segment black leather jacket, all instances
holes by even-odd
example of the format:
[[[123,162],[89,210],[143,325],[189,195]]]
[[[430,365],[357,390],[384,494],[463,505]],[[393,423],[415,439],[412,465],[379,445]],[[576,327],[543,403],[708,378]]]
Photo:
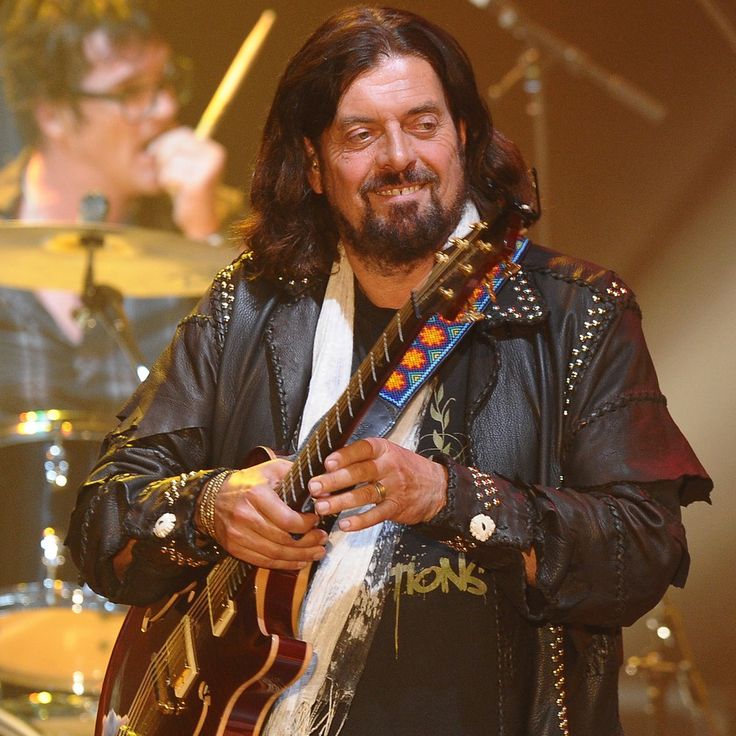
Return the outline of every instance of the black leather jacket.
[[[617,679],[621,656],[620,627],[632,623],[657,602],[670,583],[683,585],[689,561],[678,505],[708,498],[711,482],[668,413],[641,331],[639,310],[629,289],[611,273],[531,244],[519,274],[504,288],[485,321],[473,327],[466,418],[472,465],[495,485],[500,504],[487,511],[476,471],[455,467],[447,507],[422,530],[461,549],[495,574],[499,590],[513,603],[517,616],[503,626],[511,643],[516,630],[532,630],[537,642],[535,698],[511,707],[505,734],[620,734],[617,710]],[[205,481],[220,467],[239,467],[249,448],[262,444],[291,451],[308,385],[313,337],[323,291],[319,288],[296,296],[266,283],[245,280],[242,259],[221,273],[197,310],[180,324],[172,345],[122,413],[120,427],[107,438],[102,458],[80,494],[67,544],[91,587],[117,601],[140,604],[160,598],[189,582],[197,567],[216,559],[214,548],[200,544],[192,524],[193,505]],[[470,520],[480,512],[493,516],[497,531],[482,544],[469,533]],[[111,560],[131,538],[137,540],[125,580],[116,579]],[[520,552],[534,546],[538,562],[536,587],[526,586]],[[176,515],[175,529],[165,542],[153,533],[154,523],[165,510]],[[513,704],[519,690],[512,675],[501,685],[504,702]],[[377,403],[373,415],[390,422],[392,408]]]

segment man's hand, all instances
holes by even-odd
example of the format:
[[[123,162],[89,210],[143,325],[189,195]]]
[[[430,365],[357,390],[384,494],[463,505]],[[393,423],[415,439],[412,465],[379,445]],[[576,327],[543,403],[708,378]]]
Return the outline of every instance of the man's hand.
[[[225,481],[215,500],[215,523],[216,541],[233,556],[260,567],[276,569],[301,569],[310,562],[321,559],[325,555],[326,532],[315,527],[319,520],[318,515],[300,513],[291,509],[281,498],[275,489],[292,464],[280,458],[233,472]]]
[[[361,513],[342,519],[339,526],[344,530],[357,531],[388,519],[407,524],[415,524],[430,520],[443,508],[447,500],[447,470],[442,466],[383,438],[368,438],[357,442],[331,454],[325,459],[325,473],[309,480],[309,490],[315,501],[315,509],[321,516],[335,514],[344,510],[371,504],[376,505]],[[343,490],[358,485],[353,490]]]
[[[179,127],[162,134],[151,143],[148,149],[157,161],[159,185],[172,196],[174,222],[188,238],[203,239],[217,232],[220,225],[220,215],[217,211],[217,188],[222,179],[226,158],[225,148],[211,139],[199,139],[191,128]]]

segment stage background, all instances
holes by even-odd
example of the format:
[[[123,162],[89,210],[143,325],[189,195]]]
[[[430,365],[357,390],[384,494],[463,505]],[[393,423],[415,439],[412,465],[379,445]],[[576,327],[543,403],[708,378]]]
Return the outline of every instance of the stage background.
[[[662,103],[667,115],[656,123],[611,95],[586,74],[544,53],[542,79],[545,99],[547,147],[535,146],[535,126],[527,111],[529,98],[520,84],[491,104],[496,125],[519,143],[528,159],[540,168],[545,224],[535,235],[546,244],[616,269],[636,291],[644,314],[644,326],[671,412],[715,480],[714,506],[699,505],[684,512],[693,560],[687,589],[668,595],[685,624],[677,643],[692,647],[693,663],[703,675],[720,733],[733,733],[736,720],[736,640],[732,624],[736,602],[734,579],[736,501],[731,487],[736,473],[736,402],[733,384],[736,367],[734,342],[736,257],[733,245],[736,222],[736,44],[716,25],[698,0],[618,0],[522,0],[516,6],[528,19]],[[246,190],[263,122],[279,75],[287,59],[323,17],[347,3],[330,0],[274,0],[267,6],[248,0],[163,0],[159,7],[177,48],[193,57],[196,67],[196,95],[183,117],[194,125],[238,46],[266,6],[278,12],[277,22],[216,136],[230,151],[228,179]],[[462,0],[397,1],[395,5],[422,13],[454,32],[472,58],[482,91],[499,81],[514,65],[526,46],[499,25],[495,3],[484,9]],[[647,679],[622,676],[622,710],[630,736],[658,733],[647,710]],[[667,698],[670,734],[709,734],[705,721],[690,716],[674,683]],[[644,620],[626,633],[626,657],[646,653],[653,643]],[[3,125],[0,153],[5,160],[16,143]],[[732,27],[736,24],[736,7],[731,0],[718,2]]]

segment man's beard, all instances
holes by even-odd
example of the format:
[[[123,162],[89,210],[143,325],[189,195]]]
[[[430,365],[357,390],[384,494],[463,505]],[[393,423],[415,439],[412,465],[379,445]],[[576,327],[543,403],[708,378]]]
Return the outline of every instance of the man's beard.
[[[464,181],[454,201],[444,208],[435,189],[440,177],[428,170],[417,171],[413,169],[402,173],[378,175],[365,182],[359,190],[365,204],[365,215],[359,227],[352,226],[337,209],[332,209],[341,235],[361,260],[383,270],[407,268],[439,250],[445,242],[460,219],[467,196],[467,188]],[[387,217],[378,217],[368,198],[368,192],[391,186],[409,186],[420,183],[430,187],[430,203],[420,211],[420,205],[417,201],[391,205]]]

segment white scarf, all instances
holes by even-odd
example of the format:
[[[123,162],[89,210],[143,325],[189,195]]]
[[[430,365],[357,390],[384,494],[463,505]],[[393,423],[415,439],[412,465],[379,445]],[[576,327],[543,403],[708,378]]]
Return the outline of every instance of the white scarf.
[[[385,522],[357,532],[343,532],[335,522],[328,540],[328,553],[320,563],[313,577],[301,611],[299,637],[313,645],[314,656],[305,674],[284,692],[273,707],[263,736],[308,736],[316,731],[326,734],[332,724],[329,712],[325,722],[313,723],[314,704],[324,687],[333,653],[353,609],[357,604],[367,609],[350,617],[349,638],[360,641],[372,637],[373,626],[381,615],[380,590],[387,583],[389,569],[380,570],[374,558],[377,543],[383,532],[390,532]],[[329,279],[315,334],[311,381],[302,419],[299,442],[301,448],[314,426],[334,404],[347,387],[350,379],[353,353],[354,288],[353,271],[341,247],[339,260]],[[412,399],[387,437],[397,444],[412,450],[416,449],[421,422],[431,391],[428,381]],[[453,235],[465,235],[479,216],[473,203],[468,203]],[[356,509],[340,515],[355,514]]]

